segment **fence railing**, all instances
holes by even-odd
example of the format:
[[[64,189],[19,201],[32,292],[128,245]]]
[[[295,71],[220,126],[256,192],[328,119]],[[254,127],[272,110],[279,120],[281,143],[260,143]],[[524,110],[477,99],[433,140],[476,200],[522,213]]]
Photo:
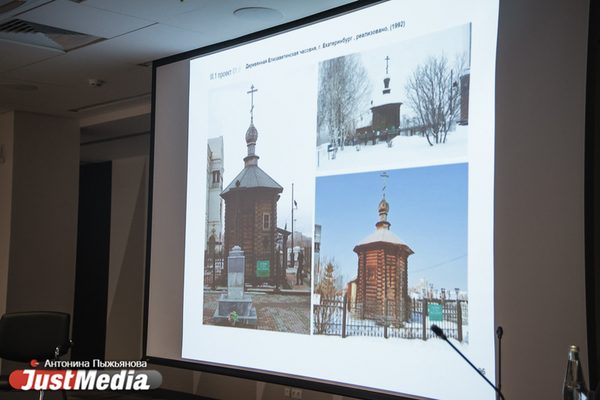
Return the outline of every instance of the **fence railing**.
[[[395,302],[388,302],[384,312],[377,315],[365,311],[370,307],[360,302],[346,301],[345,297],[340,297],[333,299],[321,299],[320,304],[313,305],[313,333],[345,337],[350,336],[364,336],[390,338],[417,339],[427,340],[436,336],[430,329],[431,325],[435,324],[442,328],[447,337],[454,338],[462,342],[465,338],[464,326],[468,326],[468,301],[462,300],[412,299],[409,306],[408,317],[403,320],[399,318],[394,310],[396,306]]]
[[[416,135],[424,137],[428,131],[431,132],[442,129],[440,126],[426,125],[415,123],[405,123],[403,122],[401,127],[392,127],[391,129],[373,130],[368,130],[365,128],[358,129],[354,135],[345,139],[344,144],[345,146],[358,145],[375,145],[379,143],[388,143],[397,136],[414,136]],[[465,121],[458,121],[459,124],[465,124]]]
[[[350,138],[346,139],[344,144],[348,146],[355,145],[367,145],[371,144],[374,145],[380,143],[386,143],[398,136],[413,136],[415,135],[424,136],[428,127],[414,125],[416,126],[405,126],[400,128],[386,129],[378,131],[358,131],[356,135],[354,135]]]
[[[256,286],[266,283],[270,285],[274,285],[280,281],[282,275],[281,266],[273,251],[263,251],[259,252],[245,252],[245,283]]]
[[[213,286],[213,282],[217,282],[221,277],[225,275],[224,264],[224,255],[222,250],[217,251],[213,251],[205,250],[204,259],[204,286],[209,287]]]
[[[245,283],[249,285],[256,286],[266,283],[272,285],[281,284],[284,279],[284,273],[280,258],[276,256],[274,252],[268,251],[262,252],[247,252],[244,254],[245,258]],[[204,287],[227,286],[226,273],[226,261],[224,251],[212,251],[206,250],[204,256]]]

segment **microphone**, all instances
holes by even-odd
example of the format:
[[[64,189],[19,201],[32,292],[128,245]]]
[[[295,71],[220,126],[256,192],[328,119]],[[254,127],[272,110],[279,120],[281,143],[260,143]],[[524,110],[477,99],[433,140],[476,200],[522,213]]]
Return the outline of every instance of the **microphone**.
[[[440,328],[435,324],[431,326],[431,329],[437,336],[445,341],[479,374],[488,384],[494,388],[494,389],[503,400],[506,400],[502,394],[498,388],[490,381],[486,378],[482,372],[473,364],[451,343],[443,332],[441,328]]]
[[[435,324],[431,326],[431,330],[439,337],[444,340],[447,341],[447,337],[446,336],[443,332],[441,328],[440,328]]]
[[[502,356],[501,347],[501,341],[503,334],[503,328],[500,326],[498,326],[496,332],[498,339],[498,376],[497,385],[499,390],[501,390],[502,385],[501,376],[502,367],[501,360]]]

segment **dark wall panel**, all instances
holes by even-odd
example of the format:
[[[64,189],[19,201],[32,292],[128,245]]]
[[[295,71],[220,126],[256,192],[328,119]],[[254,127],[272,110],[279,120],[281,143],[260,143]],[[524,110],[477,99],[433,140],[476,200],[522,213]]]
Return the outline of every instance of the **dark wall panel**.
[[[104,359],[105,352],[108,286],[110,244],[111,189],[112,173],[112,162],[83,165],[80,169],[80,187],[78,221],[77,258],[73,320],[73,340],[75,344],[72,350],[71,360],[83,360]]]

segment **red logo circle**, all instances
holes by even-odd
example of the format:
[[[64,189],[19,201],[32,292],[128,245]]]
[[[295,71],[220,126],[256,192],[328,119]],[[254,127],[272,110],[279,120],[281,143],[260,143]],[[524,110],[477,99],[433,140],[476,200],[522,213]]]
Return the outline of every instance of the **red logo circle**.
[[[39,362],[37,360],[33,359],[30,363],[30,365],[34,368],[38,366],[39,366]]]

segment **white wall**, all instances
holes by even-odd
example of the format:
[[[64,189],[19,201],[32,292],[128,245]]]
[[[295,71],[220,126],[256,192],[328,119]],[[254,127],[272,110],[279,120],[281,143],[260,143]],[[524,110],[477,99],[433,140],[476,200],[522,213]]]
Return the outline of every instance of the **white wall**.
[[[105,355],[107,360],[140,360],[142,355],[142,339],[146,229],[148,189],[148,156],[136,157],[112,161],[112,175],[111,226],[107,324],[106,351]]]
[[[79,132],[77,120],[20,112],[9,112],[0,115],[0,145],[4,144],[5,162],[0,165],[0,313],[24,311],[60,311],[72,314],[75,275],[79,170]],[[3,361],[4,374],[12,371],[18,365]]]
[[[6,312],[41,310],[62,311],[72,313],[75,272],[79,173],[79,131],[77,120],[20,112],[13,112],[12,199],[10,204],[2,204],[10,207],[10,242],[6,299]],[[3,208],[2,213],[8,212]]]

